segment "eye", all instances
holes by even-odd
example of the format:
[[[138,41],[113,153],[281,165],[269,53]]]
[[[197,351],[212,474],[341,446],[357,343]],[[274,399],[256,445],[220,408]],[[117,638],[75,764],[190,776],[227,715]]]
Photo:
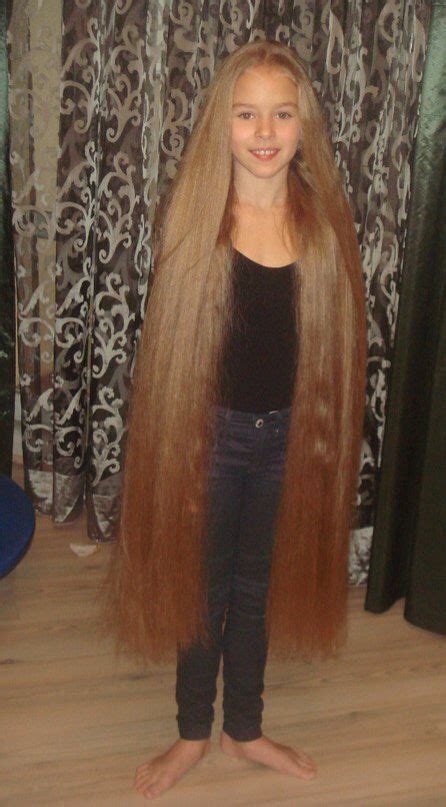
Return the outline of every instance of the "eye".
[[[282,111],[277,113],[281,120],[282,119],[286,119],[291,117],[291,116],[288,112],[284,111]],[[286,117],[281,117],[284,116]]]
[[[244,119],[244,120],[248,120],[249,118],[245,116],[250,116],[254,113],[248,112],[243,112],[239,114],[238,117]]]

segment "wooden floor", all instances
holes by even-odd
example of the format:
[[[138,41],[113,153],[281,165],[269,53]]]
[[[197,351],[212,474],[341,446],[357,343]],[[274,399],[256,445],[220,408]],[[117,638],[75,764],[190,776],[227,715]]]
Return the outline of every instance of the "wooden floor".
[[[0,805],[108,805],[135,805],[147,803],[132,788],[134,767],[175,739],[174,669],[167,667],[141,671],[128,659],[115,664],[109,642],[95,637],[96,594],[111,548],[104,544],[92,557],[80,558],[69,549],[70,542],[86,543],[84,519],[71,526],[56,527],[48,517],[39,516],[35,536],[27,555],[12,573],[0,581],[1,681],[0,738]],[[314,757],[320,770],[317,779],[303,783],[221,755],[216,741],[221,723],[219,707],[212,750],[208,757],[170,792],[157,801],[163,805],[213,807],[243,805],[446,805],[446,638],[417,629],[403,620],[401,602],[381,616],[363,611],[364,588],[351,589],[349,604],[349,644],[337,660],[314,664],[269,663],[268,670],[264,732],[285,743],[300,746]]]

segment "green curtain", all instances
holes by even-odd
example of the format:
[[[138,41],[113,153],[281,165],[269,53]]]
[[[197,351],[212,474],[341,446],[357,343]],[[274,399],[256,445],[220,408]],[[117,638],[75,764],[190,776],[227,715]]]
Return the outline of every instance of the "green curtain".
[[[392,375],[380,473],[375,524],[365,609],[378,612],[386,610],[399,598],[405,596],[405,618],[413,624],[440,633],[446,633],[446,158],[446,5],[445,1],[434,4],[430,27],[414,166],[414,187],[409,219]]]
[[[8,70],[6,44],[7,18],[7,7],[0,3],[0,473],[11,475],[14,418],[15,350],[15,319],[12,240],[12,220],[10,190],[9,162],[8,113]]]

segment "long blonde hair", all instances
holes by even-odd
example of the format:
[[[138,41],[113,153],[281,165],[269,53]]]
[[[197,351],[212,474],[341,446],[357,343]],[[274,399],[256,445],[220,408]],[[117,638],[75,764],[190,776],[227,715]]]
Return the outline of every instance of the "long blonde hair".
[[[221,351],[231,319],[231,273],[234,195],[230,128],[234,83],[247,68],[259,64],[286,71],[297,84],[302,141],[288,172],[289,229],[298,248],[296,313],[299,335],[299,355],[281,500],[277,519],[267,614],[271,648],[279,652],[310,657],[332,653],[344,637],[347,585],[347,556],[349,529],[352,525],[363,418],[365,379],[365,327],[364,294],[356,236],[322,114],[305,69],[293,51],[276,42],[265,41],[246,44],[226,58],[214,76],[169,193],[157,231],[153,281],[136,362],[124,478],[119,534],[108,576],[108,618],[119,644],[143,658],[162,659],[206,636],[206,574],[202,540],[205,529],[206,481],[212,442],[214,404],[219,402],[219,371]]]

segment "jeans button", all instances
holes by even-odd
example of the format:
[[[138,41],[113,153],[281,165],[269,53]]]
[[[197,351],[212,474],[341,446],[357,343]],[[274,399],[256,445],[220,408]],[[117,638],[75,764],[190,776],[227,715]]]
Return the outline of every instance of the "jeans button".
[[[264,420],[262,418],[258,418],[255,423],[255,427],[259,429],[260,428],[262,428],[264,424]]]

